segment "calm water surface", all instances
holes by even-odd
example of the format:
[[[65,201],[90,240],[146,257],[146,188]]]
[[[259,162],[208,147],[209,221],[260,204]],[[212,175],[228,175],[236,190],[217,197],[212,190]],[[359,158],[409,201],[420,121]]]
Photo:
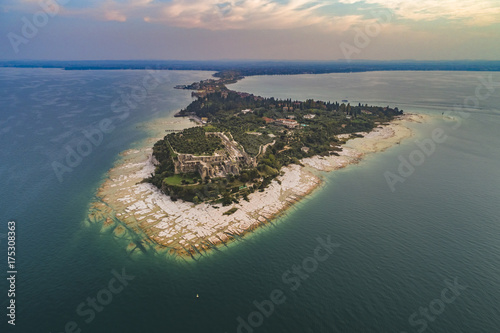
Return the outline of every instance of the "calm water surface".
[[[384,152],[369,157],[356,166],[324,175],[325,185],[280,220],[237,243],[194,263],[140,255],[129,255],[125,250],[126,242],[84,224],[88,206],[107,171],[117,160],[120,152],[140,145],[147,136],[143,123],[172,114],[192,101],[189,91],[171,89],[175,85],[189,83],[210,77],[210,72],[162,72],[153,74],[143,71],[66,71],[46,69],[0,69],[0,125],[1,233],[5,233],[7,220],[17,221],[17,326],[7,327],[4,313],[1,332],[65,332],[66,323],[73,322],[66,331],[98,332],[237,332],[240,318],[258,327],[242,325],[239,332],[492,332],[500,332],[500,206],[498,201],[500,158],[500,86],[490,87],[494,92],[465,114],[452,113],[454,106],[473,101],[482,77],[500,83],[500,73],[450,72],[397,72],[259,77],[246,78],[230,88],[270,97],[316,99],[397,107],[409,112],[419,112],[434,116],[427,125],[415,124],[416,136]],[[414,141],[430,139],[435,129],[442,129],[447,138],[392,192],[383,173],[397,173],[401,158],[408,159],[418,147]],[[113,129],[103,134],[102,141],[64,174],[61,182],[54,171],[54,161],[67,166],[66,158],[70,149],[86,152],[81,142],[105,120],[109,120]],[[339,245],[325,261],[310,267],[319,236]],[[273,291],[281,290],[283,303],[267,309],[269,317],[258,314],[255,302],[266,305]],[[107,293],[113,272],[132,276],[120,293]],[[283,274],[304,263],[311,271],[300,278],[290,272],[286,276],[300,282],[300,286],[282,278]],[[0,236],[2,270],[6,271],[6,240]],[[93,309],[87,302],[99,296],[107,305]],[[446,303],[441,299],[448,282],[465,286],[445,293]],[[5,310],[7,283],[3,279],[0,303]]]

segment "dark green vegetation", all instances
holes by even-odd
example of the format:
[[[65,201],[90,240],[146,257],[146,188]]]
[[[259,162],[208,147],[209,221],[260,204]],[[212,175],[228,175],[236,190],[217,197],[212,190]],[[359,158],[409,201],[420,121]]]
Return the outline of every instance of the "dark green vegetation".
[[[326,73],[381,71],[472,71],[500,71],[500,61],[476,60],[432,61],[415,61],[411,60],[391,61],[371,61],[367,60],[359,61],[239,61],[212,61],[138,60],[86,61],[65,61],[5,60],[0,62],[0,67],[43,68],[62,68],[66,70],[112,70],[131,69],[142,70],[146,69],[163,70],[200,70],[220,72],[215,75],[222,78],[226,73],[238,71],[239,74],[244,76],[261,75],[317,74]]]
[[[219,137],[205,135],[205,129],[200,127],[194,127],[185,130],[180,133],[173,133],[167,137],[168,142],[175,152],[180,153],[198,155],[212,155],[215,151],[223,148],[221,140]]]
[[[340,150],[340,142],[336,135],[370,131],[380,124],[387,123],[404,112],[396,108],[317,101],[313,100],[297,101],[290,99],[284,100],[255,96],[251,94],[232,91],[226,88],[224,83],[240,78],[241,74],[236,71],[219,75],[226,75],[220,80],[208,80],[195,84],[197,88],[204,88],[196,93],[198,98],[185,109],[181,110],[177,116],[190,116],[196,119],[207,118],[209,123],[203,127],[191,128],[179,133],[170,134],[155,144],[154,155],[159,163],[153,176],[147,180],[155,185],[174,200],[181,199],[197,203],[206,201],[228,205],[241,199],[247,199],[248,194],[256,190],[263,191],[280,172],[281,167],[294,163],[300,165],[300,159],[317,155],[329,156]],[[175,175],[176,152],[200,155],[209,155],[222,147],[220,140],[216,137],[205,136],[205,132],[222,132],[231,137],[255,160],[255,164],[244,166],[239,174],[228,174],[224,177],[203,179],[199,174]]]
[[[239,209],[235,207],[230,209],[224,213],[223,214],[223,215],[227,215],[228,216],[233,214]]]

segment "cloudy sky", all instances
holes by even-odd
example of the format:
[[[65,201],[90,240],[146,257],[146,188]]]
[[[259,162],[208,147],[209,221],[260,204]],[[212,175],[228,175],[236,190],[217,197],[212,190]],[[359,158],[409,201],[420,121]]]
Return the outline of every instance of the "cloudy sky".
[[[483,59],[500,60],[500,0],[324,0],[314,1],[292,0],[51,0],[0,0],[0,59],[52,59],[56,60],[147,59],[184,59],[188,60],[243,59],[329,60],[346,59],[372,59],[381,60],[404,59],[430,60]]]

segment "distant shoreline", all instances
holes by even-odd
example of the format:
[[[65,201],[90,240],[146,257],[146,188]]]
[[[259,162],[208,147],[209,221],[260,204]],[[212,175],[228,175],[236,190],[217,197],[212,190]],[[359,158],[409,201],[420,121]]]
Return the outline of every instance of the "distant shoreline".
[[[500,71],[500,60],[480,60],[426,61],[404,60],[382,61],[363,60],[311,61],[279,61],[275,60],[245,61],[236,60],[218,61],[192,61],[170,60],[144,60],[74,61],[24,60],[0,60],[0,68],[50,68],[68,70],[183,70],[212,71],[217,73],[227,71],[239,71],[244,76],[269,75],[329,74],[334,73],[348,73],[380,71],[480,71],[495,72]]]

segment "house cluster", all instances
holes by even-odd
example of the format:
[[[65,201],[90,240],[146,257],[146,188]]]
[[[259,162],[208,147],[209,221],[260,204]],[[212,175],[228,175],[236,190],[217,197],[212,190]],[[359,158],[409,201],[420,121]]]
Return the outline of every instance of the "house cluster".
[[[266,124],[273,124],[281,126],[284,126],[288,128],[295,128],[299,127],[300,124],[295,120],[293,119],[272,119],[267,117],[263,117],[263,118],[266,122]]]
[[[260,101],[264,100],[264,98],[260,96],[256,96],[252,94],[243,92],[237,92],[238,95],[242,98],[252,97],[254,101]]]
[[[276,119],[274,123],[278,125],[284,126],[288,128],[295,128],[299,126],[299,124],[296,120],[290,119]]]

